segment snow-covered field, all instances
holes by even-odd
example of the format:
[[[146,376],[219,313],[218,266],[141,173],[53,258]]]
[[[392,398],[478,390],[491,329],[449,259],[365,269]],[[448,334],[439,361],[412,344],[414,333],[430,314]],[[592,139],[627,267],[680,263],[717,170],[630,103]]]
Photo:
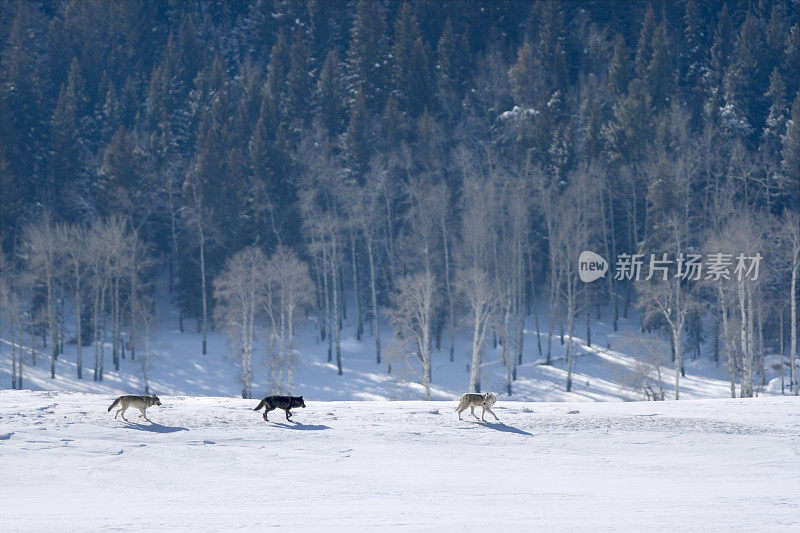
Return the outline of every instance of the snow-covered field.
[[[139,413],[129,410],[127,424],[106,411],[112,395],[65,392],[0,391],[0,514],[3,531],[194,530],[283,527],[287,530],[408,530],[453,531],[467,527],[477,531],[661,531],[800,530],[800,399],[792,397],[653,402],[499,402],[495,409],[501,422],[458,421],[453,402],[307,402],[308,408],[295,410],[294,423],[288,423],[274,410],[268,423],[252,410],[257,401],[230,398],[162,396],[163,406],[147,410],[152,423],[134,421]]]

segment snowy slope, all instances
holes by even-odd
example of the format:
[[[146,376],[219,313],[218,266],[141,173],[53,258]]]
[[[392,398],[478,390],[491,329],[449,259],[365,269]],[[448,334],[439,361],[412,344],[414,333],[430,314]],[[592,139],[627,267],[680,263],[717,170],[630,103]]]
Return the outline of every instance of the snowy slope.
[[[230,398],[161,397],[164,406],[147,411],[153,424],[116,421],[106,410],[114,396],[55,392],[0,391],[0,511],[3,531],[180,530],[284,527],[291,531],[350,529],[453,531],[467,527],[477,531],[701,531],[705,530],[796,531],[800,528],[800,400],[795,397],[660,402],[537,403],[499,402],[495,409],[502,422],[459,421],[453,411],[454,402],[307,402],[307,409],[296,409],[293,423],[287,423],[274,411],[268,424],[251,410],[256,401]]]
[[[592,347],[585,344],[585,329],[576,330],[576,360],[573,392],[566,393],[565,345],[561,345],[557,333],[553,341],[553,366],[542,365],[533,317],[526,318],[523,358],[514,387],[514,399],[545,401],[594,401],[643,399],[635,384],[642,360],[657,354],[661,359],[664,387],[667,397],[673,396],[674,371],[669,362],[669,344],[654,334],[641,333],[636,315],[628,319],[622,319],[619,332],[613,332],[607,321],[592,319]],[[357,341],[351,304],[350,313],[342,331],[343,376],[338,376],[335,364],[327,361],[327,342],[319,342],[311,320],[299,325],[295,346],[296,364],[294,392],[316,400],[411,400],[424,398],[424,390],[415,381],[406,362],[393,355],[398,352],[390,327],[382,326],[384,359],[380,365],[375,363],[374,340],[368,332]],[[160,303],[158,319],[151,340],[151,389],[158,394],[207,396],[241,396],[240,367],[226,337],[215,332],[209,334],[207,356],[200,353],[200,336],[194,329],[194,322],[187,319],[185,332],[179,332],[176,310],[165,296]],[[136,361],[124,359],[119,372],[113,371],[110,343],[106,348],[104,382],[92,381],[93,346],[84,347],[84,380],[76,380],[76,346],[68,343],[57,364],[57,379],[50,379],[48,351],[36,343],[37,367],[32,366],[31,356],[27,353],[23,387],[35,390],[59,390],[116,394],[144,392],[141,342]],[[469,332],[462,329],[456,337],[454,362],[450,362],[448,341],[443,338],[441,350],[433,353],[433,400],[453,399],[468,389],[471,346]],[[730,397],[725,360],[717,367],[706,353],[699,361],[686,361],[687,376],[681,382],[681,397],[685,399],[720,398]],[[505,369],[502,363],[502,346],[494,348],[488,341],[482,374],[483,390],[505,391]],[[253,371],[253,396],[274,393],[269,386],[270,365],[265,332],[262,328],[258,336]],[[10,346],[0,339],[0,389],[11,387]],[[546,353],[546,307],[539,311],[542,346]],[[32,342],[26,335],[25,344],[28,348]]]

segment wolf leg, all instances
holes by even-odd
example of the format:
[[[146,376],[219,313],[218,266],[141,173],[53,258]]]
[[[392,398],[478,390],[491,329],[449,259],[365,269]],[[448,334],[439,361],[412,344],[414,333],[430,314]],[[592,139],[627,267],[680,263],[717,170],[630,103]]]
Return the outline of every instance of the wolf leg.
[[[285,410],[286,416],[287,421],[289,421],[292,414],[288,408]]]
[[[263,415],[264,420],[267,421],[268,421],[268,412],[272,410],[274,408],[272,408],[268,405],[266,405],[265,408]]]
[[[470,405],[470,410],[473,417],[477,419],[476,420],[478,419],[477,415],[474,412],[474,405],[472,405],[471,407]]]
[[[458,415],[458,419],[460,420],[464,420],[461,418],[461,414],[463,410],[463,409],[457,409]]]
[[[498,422],[499,420],[499,419],[496,415],[490,408],[486,408],[485,411],[487,411],[494,416],[494,417]]]
[[[139,418],[144,418],[144,419],[149,421],[149,420],[146,415],[146,408],[142,409],[143,408],[138,409],[140,410],[141,414]]]
[[[123,419],[123,420],[127,421],[129,420],[125,418],[124,414],[128,407],[126,404],[118,413]],[[116,419],[116,416],[115,417]]]

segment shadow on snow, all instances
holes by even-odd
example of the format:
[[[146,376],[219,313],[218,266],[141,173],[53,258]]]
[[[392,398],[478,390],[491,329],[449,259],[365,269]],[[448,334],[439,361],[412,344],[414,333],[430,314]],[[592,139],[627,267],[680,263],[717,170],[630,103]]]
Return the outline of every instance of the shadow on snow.
[[[166,426],[152,422],[148,425],[132,422],[128,422],[125,428],[158,433],[172,433],[180,431],[189,431],[188,428],[176,426]]]
[[[321,430],[332,429],[326,425],[318,425],[310,424],[308,425],[297,422],[286,423],[282,422],[270,422],[271,425],[287,429],[298,430]]]
[[[505,424],[501,422],[497,422],[493,423],[489,422],[476,422],[476,424],[492,429],[502,432],[513,433],[528,436],[532,436],[532,434],[528,432],[518,428],[511,426]]]

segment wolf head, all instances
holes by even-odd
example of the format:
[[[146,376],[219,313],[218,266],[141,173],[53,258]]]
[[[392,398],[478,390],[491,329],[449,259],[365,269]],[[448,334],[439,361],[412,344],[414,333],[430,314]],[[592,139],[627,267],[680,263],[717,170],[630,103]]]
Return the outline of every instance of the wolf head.
[[[305,404],[302,396],[298,397],[293,398],[293,407],[300,407],[305,408],[306,406]]]
[[[161,406],[162,406],[162,403],[161,403],[159,398],[155,395],[153,395],[151,399],[152,403],[152,405]]]
[[[495,404],[497,400],[496,401],[496,397],[494,393],[485,393],[484,396],[483,406],[489,408]]]

